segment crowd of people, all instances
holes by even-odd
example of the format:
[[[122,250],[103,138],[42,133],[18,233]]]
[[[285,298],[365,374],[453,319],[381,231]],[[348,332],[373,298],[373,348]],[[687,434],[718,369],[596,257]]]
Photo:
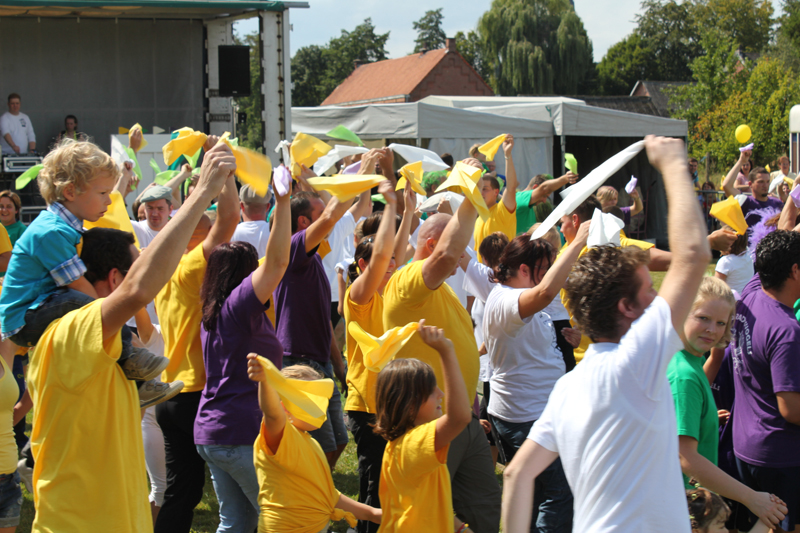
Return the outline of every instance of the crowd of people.
[[[181,157],[169,182],[138,191],[136,174],[91,143],[68,134],[45,158],[37,182],[48,207],[27,228],[19,222],[20,198],[10,191],[0,192],[0,271],[5,271],[0,299],[0,531],[13,531],[20,521],[21,481],[32,491],[36,508],[33,531],[189,532],[209,469],[219,505],[219,531],[327,532],[332,522],[344,519],[359,533],[420,531],[493,533],[504,532],[697,531],[799,531],[800,527],[800,365],[794,345],[800,338],[800,212],[791,197],[769,197],[770,175],[760,166],[747,173],[747,192],[735,181],[751,156],[746,150],[722,183],[737,198],[750,229],[741,237],[727,227],[708,234],[682,141],[651,136],[645,139],[647,157],[663,179],[668,201],[669,253],[621,234],[612,245],[589,246],[596,216],[618,216],[625,224],[645,207],[639,190],[630,194],[633,206],[617,207],[618,191],[602,186],[552,227],[544,227],[550,194],[580,179],[571,172],[558,178],[538,175],[521,191],[515,168],[513,135],[502,141],[505,177],[479,147],[447,170],[419,181],[430,195],[449,176],[458,175],[476,194],[441,200],[434,212],[421,212],[410,174],[396,174],[395,153],[386,147],[341,159],[336,168],[358,168],[356,177],[383,176],[376,187],[349,197],[317,185],[306,165],[286,192],[274,182],[265,195],[237,181],[237,159],[226,141],[208,135],[196,170]],[[351,438],[358,461],[358,499],[340,494],[331,475]],[[118,194],[132,199],[132,232],[95,226]],[[713,249],[723,252],[714,277],[706,275]],[[32,408],[32,431],[25,447],[24,418]],[[657,292],[649,272],[667,272]],[[142,132],[133,132],[129,148],[139,151]],[[497,462],[505,464],[503,487],[495,476]],[[344,344],[337,342],[338,323],[343,322]]]

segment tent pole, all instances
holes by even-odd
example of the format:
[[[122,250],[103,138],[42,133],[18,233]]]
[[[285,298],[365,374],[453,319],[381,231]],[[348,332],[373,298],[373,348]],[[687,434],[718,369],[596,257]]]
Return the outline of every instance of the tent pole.
[[[566,174],[565,158],[566,148],[566,137],[563,133],[560,137],[561,155],[561,174],[562,176]]]

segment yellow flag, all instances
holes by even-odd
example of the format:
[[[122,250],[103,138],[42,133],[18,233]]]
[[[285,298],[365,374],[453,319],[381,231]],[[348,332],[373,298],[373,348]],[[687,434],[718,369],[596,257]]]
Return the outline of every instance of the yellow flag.
[[[734,196],[730,196],[726,200],[712,204],[709,214],[732,228],[738,235],[744,235],[748,227],[744,217],[743,212],[739,203]]]
[[[410,185],[413,191],[418,194],[425,195],[425,191],[422,186],[423,173],[422,165],[422,161],[408,164],[400,169],[400,173],[403,177],[398,181],[396,190],[404,189],[407,181]]]
[[[292,164],[290,169],[293,177],[299,176],[301,172],[301,164],[309,168],[322,156],[328,153],[333,147],[315,137],[298,132],[295,136],[291,144],[290,149]]]
[[[479,147],[478,151],[485,156],[487,160],[492,161],[495,157],[497,151],[501,147],[507,136],[507,134],[501,134]]]
[[[293,417],[306,422],[317,428],[321,427],[325,420],[329,400],[333,393],[334,385],[332,379],[324,379],[309,381],[288,378],[284,377],[271,361],[259,355],[258,361],[264,370],[267,382],[278,394],[284,405]]]
[[[473,204],[482,220],[486,221],[489,217],[489,210],[482,196],[478,183],[482,174],[482,169],[458,161],[445,182],[440,185],[435,192],[439,192],[451,188],[455,188],[462,194]]]
[[[146,147],[149,143],[145,140],[141,125],[137,123],[127,132],[129,137],[129,143],[130,145],[130,140],[135,131],[139,131],[142,135],[142,140],[140,148],[140,150]]]
[[[334,196],[341,202],[343,202],[353,198],[375,186],[386,178],[381,175],[340,175],[339,174],[329,177],[320,177],[310,178],[306,181],[316,190],[325,190]]]
[[[219,139],[230,147],[235,157],[237,166],[236,173],[240,180],[246,184],[251,186],[256,193],[260,196],[266,196],[272,173],[271,161],[264,155],[249,149],[239,146],[233,146],[228,139],[230,134],[228,131]]]
[[[141,248],[126,209],[122,195],[117,191],[113,191],[110,196],[112,201],[103,217],[94,222],[85,220],[83,224],[86,229],[97,227],[116,229],[124,231],[133,234],[136,247]]]
[[[348,331],[356,341],[361,349],[365,367],[372,372],[379,373],[395,356],[405,345],[411,337],[419,328],[418,322],[412,322],[400,327],[395,327],[384,333],[381,337],[377,338],[364,331],[357,322],[351,321],[348,325]]]
[[[195,131],[190,128],[183,128],[177,131],[179,134],[177,138],[171,140],[162,148],[165,164],[170,165],[176,161],[182,155],[192,155],[202,148],[208,138],[206,134],[202,132]]]
[[[118,127],[118,134],[122,135],[123,134],[129,133],[130,130],[127,128],[122,127]]]

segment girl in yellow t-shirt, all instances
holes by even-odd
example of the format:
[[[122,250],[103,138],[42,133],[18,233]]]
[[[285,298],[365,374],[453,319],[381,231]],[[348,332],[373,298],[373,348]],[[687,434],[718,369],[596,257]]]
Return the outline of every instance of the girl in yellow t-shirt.
[[[254,461],[259,484],[258,498],[260,509],[258,529],[259,533],[320,533],[327,532],[330,519],[341,520],[349,512],[358,519],[379,523],[381,519],[381,510],[357,502],[340,493],[334,486],[328,462],[319,444],[307,432],[318,428],[311,424],[292,416],[284,406],[277,392],[268,385],[265,371],[257,360],[258,355],[250,353],[248,357],[248,376],[259,384],[259,404],[264,415],[259,435],[254,443]],[[293,365],[280,371],[285,377],[309,381],[323,379],[321,375],[310,367],[303,365]],[[356,525],[351,515],[347,520]]]
[[[418,332],[423,341],[440,354],[447,394],[438,388],[433,370],[429,365],[416,359],[398,359],[389,363],[380,373],[377,382],[376,398],[377,422],[374,431],[388,441],[382,463],[380,485],[380,499],[383,511],[380,532],[429,531],[439,533],[454,531],[458,533],[471,532],[466,524],[454,517],[449,473],[446,464],[449,443],[469,424],[472,415],[466,390],[452,341],[446,338],[442,329],[425,325],[422,319]],[[447,414],[442,414],[442,398],[447,403]]]
[[[384,333],[383,318],[383,290],[395,270],[395,257],[404,254],[416,202],[415,193],[407,186],[405,192],[405,212],[400,228],[396,233],[396,197],[391,182],[385,181],[378,187],[386,202],[386,209],[370,216],[363,225],[364,236],[357,245],[354,260],[349,269],[350,286],[347,290],[343,302],[345,323],[355,322],[366,332],[379,338]],[[375,385],[377,374],[368,370],[364,364],[362,351],[348,330],[346,342],[348,368],[347,379],[348,393],[345,409],[348,413],[350,425],[357,447],[359,479],[359,502],[379,508],[379,490],[380,468],[386,441],[372,431],[375,420]],[[357,529],[358,533],[373,533],[378,530],[374,524],[362,522]],[[373,229],[375,218],[380,220],[377,230]]]

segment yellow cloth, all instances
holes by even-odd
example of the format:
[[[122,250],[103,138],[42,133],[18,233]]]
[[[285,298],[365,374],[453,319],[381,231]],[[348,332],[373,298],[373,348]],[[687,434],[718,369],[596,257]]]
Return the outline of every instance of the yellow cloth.
[[[80,533],[87,532],[148,533],[154,531],[147,494],[149,490],[145,466],[138,392],[135,382],[127,379],[117,361],[121,351],[121,337],[119,332],[111,339],[103,341],[101,307],[103,300],[99,299],[52,322],[43,335],[32,354],[28,374],[28,386],[35,405],[31,437],[33,454],[36,458],[33,475],[36,514],[31,531],[39,533]]]
[[[404,189],[406,182],[410,183],[412,190],[416,193],[422,195],[426,195],[424,188],[422,186],[423,173],[422,162],[418,160],[418,162],[407,164],[400,169],[400,173],[403,177],[398,181],[396,190]]]
[[[379,533],[431,532],[446,533],[453,531],[453,512],[450,477],[446,462],[449,445],[435,451],[435,436],[436,420],[416,427],[387,444],[382,461],[379,495],[383,514]]]
[[[348,327],[346,335],[346,354],[348,367],[347,378],[348,391],[344,411],[360,411],[370,413],[375,413],[375,387],[377,380],[377,374],[369,371],[365,365],[362,351],[354,337],[349,333],[349,324],[357,324],[366,332],[374,336],[379,336],[383,334],[383,316],[384,304],[382,295],[376,293],[366,305],[357,305],[350,298],[350,292],[351,286],[346,290],[344,304],[344,319]]]
[[[493,207],[489,209],[489,217],[485,220],[480,218],[476,219],[474,231],[474,243],[478,262],[482,261],[480,254],[478,250],[483,240],[494,232],[502,232],[511,240],[515,238],[517,221],[516,216],[516,211],[511,213],[502,201],[498,201]]]
[[[237,169],[236,174],[240,180],[251,187],[260,196],[266,196],[271,178],[272,174],[272,168],[271,161],[264,155],[249,149],[232,144],[228,138],[230,134],[228,131],[219,139],[230,147],[236,160]]]
[[[324,422],[327,416],[328,403],[333,393],[334,386],[332,379],[323,379],[308,381],[288,378],[284,377],[273,363],[264,357],[259,356],[258,361],[264,370],[268,384],[278,393],[285,408],[296,418],[319,428]]]
[[[621,247],[635,246],[644,250],[648,250],[654,247],[654,244],[644,241],[627,238],[621,234],[620,243]],[[576,362],[577,364],[583,359],[585,352],[589,345],[593,343],[589,337],[582,335],[580,345],[573,350]],[[562,303],[569,313],[570,311],[569,302],[564,288],[560,292]],[[565,244],[558,253],[556,260],[559,258],[569,244]],[[581,251],[579,257],[583,255],[589,250],[585,246]],[[575,325],[570,312],[570,317],[573,327],[575,327]]]
[[[258,532],[263,533],[317,533],[325,527],[329,520],[337,521],[346,518],[351,527],[355,527],[356,521],[354,515],[335,508],[341,493],[335,488],[327,460],[318,442],[306,432],[298,429],[287,420],[277,452],[273,454],[265,442],[265,427],[262,422],[260,433],[254,444],[254,462],[259,485],[258,499],[260,510]]]
[[[453,343],[467,391],[477,391],[479,364],[479,356],[470,316],[450,287],[445,282],[433,291],[425,285],[422,272],[425,259],[413,262],[395,273],[390,279],[384,290],[384,330],[414,322],[424,318],[427,325],[442,328],[447,336]],[[394,358],[416,358],[430,365],[434,370],[439,388],[446,389],[440,354],[421,340],[420,335],[412,337]],[[470,395],[470,407],[473,399]]]
[[[5,227],[0,224],[0,228],[2,228],[0,231],[0,254],[12,251],[13,247],[9,236],[7,231]]]
[[[306,181],[316,190],[325,190],[337,198],[340,202],[344,202],[353,198],[377,185],[382,181],[387,179],[381,175],[344,175],[338,174],[330,177],[320,177],[310,178]]]
[[[709,214],[732,228],[739,235],[744,235],[748,227],[741,206],[734,196],[730,196],[726,200],[714,203],[711,207]]]
[[[317,249],[317,252],[320,256],[320,258],[324,259],[326,255],[327,255],[331,252],[331,248],[329,243],[327,239],[324,239],[320,244]]]
[[[13,474],[17,468],[18,453],[12,424],[13,420],[13,409],[19,397],[19,387],[14,377],[12,369],[8,366],[3,357],[0,357],[4,375],[0,378],[0,474]]]
[[[129,137],[129,144],[130,146],[130,141],[134,133],[138,130],[142,135],[142,139],[141,144],[139,150],[144,149],[149,143],[145,139],[142,129],[141,124],[137,123],[127,132]]]
[[[206,379],[200,333],[200,327],[202,319],[202,305],[200,297],[200,289],[206,272],[207,262],[203,252],[203,245],[199,244],[191,251],[183,256],[176,270],[169,281],[156,296],[155,304],[161,327],[165,346],[164,355],[170,359],[170,363],[162,374],[162,381],[169,382],[181,379],[184,383],[183,393],[201,391],[204,387]]]
[[[291,173],[293,177],[299,176],[301,172],[301,164],[309,168],[313,166],[320,157],[328,153],[333,147],[315,137],[299,132],[295,136],[290,147],[291,163]]]
[[[476,209],[481,219],[486,220],[489,216],[489,210],[482,196],[478,184],[483,170],[461,162],[457,162],[452,171],[445,182],[438,187],[435,192],[439,192],[450,188],[454,188],[468,199]]]
[[[181,128],[178,132],[178,137],[169,141],[162,149],[164,157],[165,164],[169,166],[177,160],[182,155],[190,155],[195,153],[202,148],[207,139],[206,133],[195,131],[190,128]]]
[[[485,156],[487,160],[492,161],[495,157],[496,153],[501,146],[507,138],[507,134],[501,134],[479,147],[478,151]]]
[[[364,364],[369,371],[377,374],[388,364],[418,329],[419,324],[415,321],[404,326],[392,328],[379,337],[373,336],[366,332],[356,323],[348,324],[348,333],[356,339],[364,355]]]
[[[101,227],[121,230],[133,234],[136,248],[141,248],[137,238],[130,219],[127,213],[123,197],[119,191],[113,191],[110,195],[111,199],[111,203],[103,216],[95,222],[84,220],[84,226],[87,230],[96,227]]]

